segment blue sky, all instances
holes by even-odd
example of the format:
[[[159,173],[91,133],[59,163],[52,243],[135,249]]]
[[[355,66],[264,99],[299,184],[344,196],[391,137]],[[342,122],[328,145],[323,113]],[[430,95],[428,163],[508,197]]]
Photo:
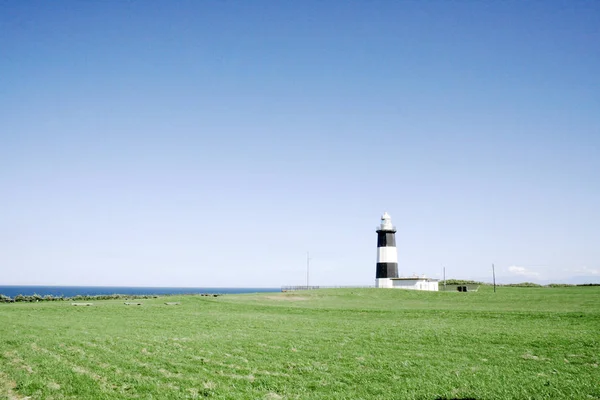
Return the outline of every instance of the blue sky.
[[[418,2],[390,1],[127,1],[6,1],[0,7],[0,284],[268,287],[305,283],[306,251],[311,253],[311,285],[372,285],[375,279],[376,227],[384,210],[390,213],[398,231],[399,272],[439,277],[444,266],[449,277],[491,280],[491,263],[495,263],[499,281],[600,282],[600,3],[593,1]]]

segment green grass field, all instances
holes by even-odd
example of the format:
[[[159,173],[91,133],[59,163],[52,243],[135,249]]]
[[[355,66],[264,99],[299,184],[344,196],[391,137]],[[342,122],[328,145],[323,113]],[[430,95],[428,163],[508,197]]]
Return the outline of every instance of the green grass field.
[[[495,294],[485,285],[477,293],[435,292],[371,289],[340,289],[214,297],[187,296],[141,300],[142,306],[125,306],[122,301],[95,301],[91,307],[74,307],[68,302],[51,302],[0,304],[0,399],[184,399],[189,398],[250,399],[600,399],[600,287],[544,288],[501,288]],[[182,305],[166,306],[164,301],[179,301]]]

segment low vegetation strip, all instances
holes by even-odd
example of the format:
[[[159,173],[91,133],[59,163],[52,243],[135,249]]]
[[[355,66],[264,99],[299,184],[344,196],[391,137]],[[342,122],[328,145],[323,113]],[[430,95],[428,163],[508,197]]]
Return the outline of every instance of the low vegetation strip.
[[[494,294],[492,289],[483,285],[478,292],[426,292],[373,289],[324,289],[295,292],[242,295],[169,297],[167,301],[181,303],[176,307],[165,307],[165,298],[147,298],[141,307],[124,307],[122,299],[94,300],[94,307],[72,307],[65,302],[12,303],[0,305],[0,399],[134,399],[145,398],[178,399],[212,398],[219,399],[502,399],[600,399],[600,339],[600,287],[528,288],[501,288]]]

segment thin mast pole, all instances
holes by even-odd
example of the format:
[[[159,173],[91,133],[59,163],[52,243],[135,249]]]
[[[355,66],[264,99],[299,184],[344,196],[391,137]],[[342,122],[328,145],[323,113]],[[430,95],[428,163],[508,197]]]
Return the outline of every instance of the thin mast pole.
[[[309,253],[307,250],[307,262],[306,279],[306,284],[308,290],[309,284],[309,278],[310,260]]]
[[[494,264],[492,264],[493,278],[494,293],[496,292],[496,288],[495,273],[495,268]]]
[[[444,291],[446,291],[446,272],[445,274],[446,270],[444,266],[443,269],[443,273],[444,287]]]

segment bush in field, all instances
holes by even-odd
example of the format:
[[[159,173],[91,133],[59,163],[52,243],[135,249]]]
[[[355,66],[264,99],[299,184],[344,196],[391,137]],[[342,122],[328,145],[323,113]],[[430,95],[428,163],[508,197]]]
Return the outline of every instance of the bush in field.
[[[6,303],[14,301],[9,297],[2,294],[0,294],[0,303]]]
[[[26,300],[25,296],[24,296],[20,294],[16,296],[15,295],[14,302],[22,302],[26,301]]]
[[[542,285],[531,282],[520,282],[522,283],[508,284],[503,285],[503,286],[510,287],[543,287]]]
[[[486,283],[470,280],[449,279],[445,280],[447,281],[440,280],[438,285],[445,285],[443,284],[450,285],[485,285]]]
[[[10,297],[0,294],[0,303],[5,302],[28,302],[51,301],[88,301],[99,300],[146,299],[158,298],[158,295],[130,295],[120,294],[98,295],[78,295],[70,297],[48,295],[42,296],[37,294],[29,295],[24,295],[20,294],[11,299]],[[170,294],[164,294],[160,296],[170,296]]]

